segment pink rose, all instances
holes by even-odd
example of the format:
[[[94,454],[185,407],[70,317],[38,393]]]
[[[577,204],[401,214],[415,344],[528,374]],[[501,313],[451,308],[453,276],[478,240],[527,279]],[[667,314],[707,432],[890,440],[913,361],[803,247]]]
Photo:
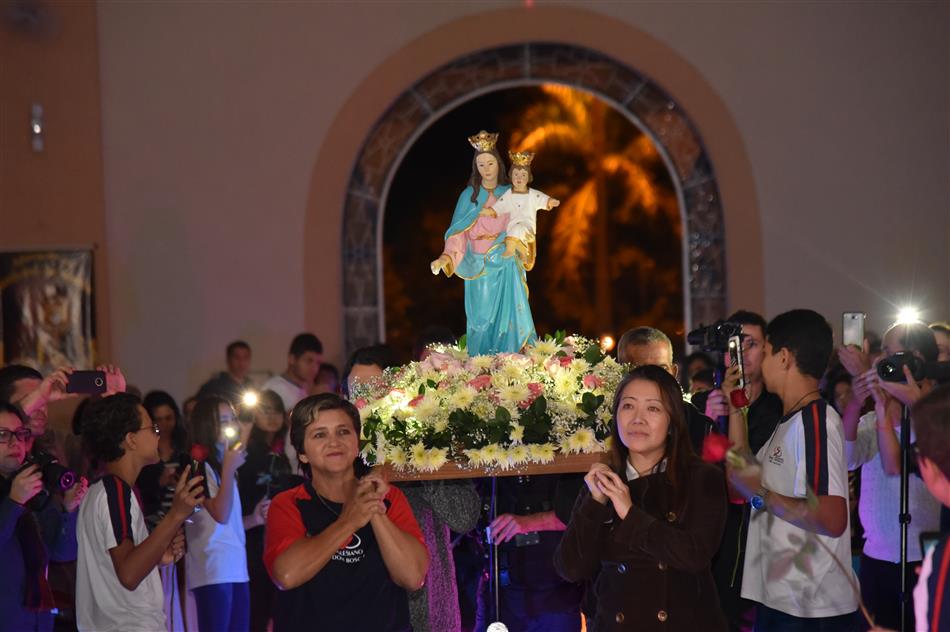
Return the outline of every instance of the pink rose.
[[[483,390],[488,387],[491,383],[491,375],[485,374],[476,377],[469,381],[468,385],[477,390]]]
[[[368,401],[364,398],[358,398],[354,403],[357,409],[361,410],[362,409],[368,405]]]
[[[539,383],[529,383],[527,386],[530,392],[535,399],[540,396],[543,391],[543,386]]]
[[[592,390],[599,387],[603,386],[603,380],[595,375],[587,375],[583,377],[582,382],[585,387]]]
[[[409,401],[408,405],[411,409],[415,407],[424,399],[424,395],[419,395]]]
[[[570,365],[573,360],[573,356],[564,356],[560,358],[559,362],[562,367],[566,367]]]

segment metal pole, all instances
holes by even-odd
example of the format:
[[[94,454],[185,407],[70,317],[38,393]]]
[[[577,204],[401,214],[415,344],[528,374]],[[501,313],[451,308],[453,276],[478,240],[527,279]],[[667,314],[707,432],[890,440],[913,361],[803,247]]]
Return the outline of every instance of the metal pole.
[[[911,515],[909,509],[909,496],[908,489],[911,452],[910,447],[910,430],[909,407],[903,406],[900,436],[901,450],[900,512],[899,512],[901,549],[900,553],[900,632],[905,632],[908,612],[910,592],[907,583],[908,549],[908,527],[911,520]]]
[[[495,622],[500,621],[500,594],[498,546],[495,542],[494,533],[491,533],[491,557],[492,575],[491,584],[494,607],[494,616],[492,620]],[[494,521],[497,516],[497,477],[491,476],[491,494],[490,523]]]

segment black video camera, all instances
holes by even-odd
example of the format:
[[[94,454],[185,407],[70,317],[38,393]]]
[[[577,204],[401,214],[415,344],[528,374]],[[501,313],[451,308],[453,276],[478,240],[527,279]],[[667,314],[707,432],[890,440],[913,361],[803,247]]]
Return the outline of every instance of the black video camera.
[[[27,508],[33,511],[39,511],[45,508],[53,492],[64,492],[70,489],[76,484],[77,476],[74,472],[60,463],[57,458],[47,453],[40,452],[28,455],[22,466],[18,470],[15,475],[35,464],[40,473],[44,488],[26,503]]]
[[[905,382],[904,367],[908,367],[915,381],[920,381],[924,379],[933,379],[941,383],[945,383],[950,380],[950,362],[927,363],[919,357],[908,351],[901,351],[880,360],[877,366],[877,373],[882,380],[890,382]]]
[[[729,339],[742,336],[741,324],[721,320],[711,325],[702,326],[688,333],[687,338],[688,344],[698,347],[707,352],[718,352],[723,353],[729,350]]]

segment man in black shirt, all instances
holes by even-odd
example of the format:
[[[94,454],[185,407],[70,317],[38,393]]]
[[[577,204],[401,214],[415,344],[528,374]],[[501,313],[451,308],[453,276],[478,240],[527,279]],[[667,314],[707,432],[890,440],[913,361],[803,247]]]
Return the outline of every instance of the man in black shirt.
[[[743,362],[746,394],[750,403],[748,409],[748,434],[751,451],[754,455],[769,440],[782,416],[783,410],[781,399],[765,389],[761,368],[764,352],[766,321],[760,314],[739,310],[726,320],[741,324]],[[742,575],[748,518],[748,506],[744,503],[730,504],[725,529],[719,551],[713,561],[713,572],[722,607],[732,632],[750,628],[754,613],[754,603],[741,598]],[[726,388],[695,394],[691,401],[710,418],[728,417],[733,409]],[[724,379],[726,385],[734,382],[735,370]]]
[[[244,394],[252,385],[249,375],[251,363],[251,347],[241,339],[228,344],[226,350],[227,371],[221,372],[202,385],[198,393],[199,398],[215,395],[222,397],[236,407],[241,405]]]

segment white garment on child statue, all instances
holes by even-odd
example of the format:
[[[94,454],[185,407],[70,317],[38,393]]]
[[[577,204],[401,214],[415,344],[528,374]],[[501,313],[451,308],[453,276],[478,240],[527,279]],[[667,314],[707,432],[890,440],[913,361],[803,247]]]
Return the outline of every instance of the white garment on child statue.
[[[511,189],[502,194],[492,207],[498,214],[508,214],[509,218],[506,231],[507,237],[519,239],[526,244],[534,242],[536,233],[536,216],[538,210],[547,210],[550,197],[540,191],[530,188],[525,192],[519,193]]]

